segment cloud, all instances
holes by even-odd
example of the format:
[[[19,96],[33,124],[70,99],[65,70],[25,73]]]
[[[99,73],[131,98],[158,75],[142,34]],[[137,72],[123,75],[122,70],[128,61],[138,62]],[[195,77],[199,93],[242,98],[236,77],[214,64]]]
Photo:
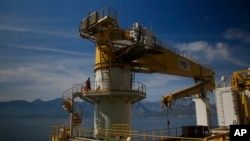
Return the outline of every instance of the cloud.
[[[31,31],[29,29],[21,27],[12,26],[8,25],[0,24],[0,31],[11,31],[22,32],[26,32]]]
[[[1,88],[0,94],[2,98],[4,97],[9,98],[1,100],[7,100],[12,97],[13,99],[13,96],[8,97],[7,95],[14,95],[17,97],[14,99],[20,99],[33,100],[37,98],[48,100],[48,99],[61,97],[63,91],[69,88],[75,83],[83,83],[86,78],[92,73],[92,68],[88,66],[94,62],[92,58],[84,58],[84,62],[82,58],[66,58],[62,57],[60,58],[56,57],[48,58],[44,55],[45,59],[42,60],[38,57],[33,58],[29,62],[21,63],[17,62],[15,66],[7,67],[0,68],[0,90]]]
[[[234,65],[244,67],[248,66],[248,63],[243,60],[241,60],[234,56],[234,54],[233,50],[230,50],[230,46],[228,44],[221,42],[219,42],[212,44],[205,41],[194,41],[196,42],[184,43],[180,43],[175,46],[180,49],[182,51],[195,57],[196,58],[200,58],[203,62],[207,62],[210,64],[211,64],[219,62],[224,62],[226,61],[233,64]]]
[[[90,60],[86,60],[85,58],[85,63],[79,63],[82,62],[82,58],[56,58],[46,59],[42,61],[37,58],[33,58],[30,62],[26,62],[21,64],[16,63],[15,67],[1,68],[0,71],[0,82],[4,82],[8,83],[13,82],[33,82],[31,83],[36,84],[49,83],[56,82],[61,83],[63,78],[68,78],[63,81],[68,81],[73,79],[75,78],[76,80],[84,76],[84,71],[87,72],[90,70],[83,70],[80,68],[88,68],[84,65],[88,65],[94,61]]]
[[[53,52],[62,53],[75,55],[88,56],[94,56],[91,54],[78,52],[76,51],[63,50],[61,49],[52,48],[37,46],[35,46],[21,45],[9,43],[5,43],[5,45],[9,45],[7,46],[23,49],[33,50],[42,51],[46,51]]]
[[[37,27],[31,26],[33,27],[18,26],[12,25],[0,24],[0,31],[15,32],[26,32],[42,34],[47,35],[59,37],[68,38],[78,39],[79,37],[76,32],[74,34],[74,31],[67,31],[64,29],[63,31],[57,30],[42,29],[41,27]]]
[[[13,44],[6,44],[8,43],[2,45],[14,48],[19,48],[14,50],[13,50],[6,47],[7,52],[0,56],[1,63],[0,74],[0,94],[3,100],[23,99],[31,101],[38,98],[45,100],[61,97],[63,91],[71,87],[75,83],[83,83],[86,78],[93,75],[93,68],[91,67],[94,63],[94,54],[83,53],[72,51],[57,49],[48,47],[32,46],[21,45]],[[23,50],[27,52],[26,50],[37,50],[39,54],[42,51],[52,52],[50,54],[44,53],[37,55],[27,53],[24,55],[19,53],[16,56],[16,51],[19,52],[19,49]],[[56,54],[61,53],[60,56]],[[55,55],[50,55],[52,53]]]
[[[229,51],[228,48],[227,44],[220,42],[218,42],[213,45],[208,45],[207,48],[206,48],[202,51],[206,58],[209,60],[215,61],[219,59],[226,60],[230,60],[231,56]]]
[[[196,42],[187,43],[183,43],[177,44],[177,48],[181,49],[181,51],[187,52],[185,51],[196,52],[201,51],[208,47],[210,45],[205,41],[194,41]]]
[[[250,34],[245,31],[238,28],[233,28],[229,29],[223,33],[223,35],[225,39],[234,40],[239,40],[245,43],[250,43]]]

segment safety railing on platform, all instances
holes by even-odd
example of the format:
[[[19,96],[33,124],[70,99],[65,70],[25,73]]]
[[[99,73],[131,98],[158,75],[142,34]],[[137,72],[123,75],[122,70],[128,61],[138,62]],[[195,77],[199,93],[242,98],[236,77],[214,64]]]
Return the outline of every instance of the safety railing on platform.
[[[113,91],[126,92],[138,92],[142,94],[146,94],[146,85],[143,84],[137,81],[117,81],[114,80],[110,81],[97,81],[91,82],[91,89],[93,84],[94,85],[94,89],[92,89],[88,92],[98,92],[105,91],[109,92]]]
[[[217,135],[211,136],[204,138],[204,140],[202,141],[229,141],[230,132],[226,132],[226,133],[219,134]]]
[[[72,95],[73,93],[73,98],[74,98],[83,94],[99,93],[116,92],[137,92],[141,94],[146,95],[146,85],[143,84],[137,81],[111,81],[113,82],[107,81],[91,81],[90,85],[91,89],[88,90],[85,84],[74,84],[73,83],[72,88],[68,89],[63,92],[63,97],[64,99],[68,97],[70,98]]]
[[[68,139],[69,135],[69,129],[67,129],[63,126],[51,126],[50,131],[50,140],[53,141],[66,141]]]
[[[215,139],[224,139],[219,141],[225,141],[227,137],[230,134],[224,134],[218,135],[211,137],[205,137],[207,138],[201,137],[200,138],[194,137],[183,137],[176,132],[182,128],[174,129],[175,128],[169,129],[173,131],[169,131],[166,129],[162,129],[147,131],[136,131],[126,130],[128,131],[122,130],[118,130],[102,129],[98,129],[98,133],[94,138],[94,131],[93,129],[89,129],[84,128],[80,129],[76,129],[75,132],[76,134],[73,136],[77,137],[94,139],[105,140],[118,140],[137,141],[160,141],[169,140],[188,141],[211,141]],[[169,133],[170,132],[173,134],[169,135]]]
[[[90,12],[88,16],[81,21],[79,29],[79,33],[83,35],[85,34],[85,33],[81,31],[85,31],[90,27],[96,24],[100,20],[104,19],[105,17],[109,17],[115,20],[117,20],[117,11],[111,8],[107,7],[108,8],[105,8],[97,12],[97,11],[91,13]]]
[[[164,48],[167,49],[172,52],[177,54],[193,62],[199,64],[204,67],[210,69],[212,68],[207,64],[201,61],[186,53],[185,53],[179,49],[170,44],[166,42],[162,42],[158,40],[156,40],[156,45]]]
[[[99,14],[99,19],[104,18],[106,16],[113,17],[111,18],[117,19],[117,11],[116,10],[109,7],[107,7],[103,9],[98,12]]]

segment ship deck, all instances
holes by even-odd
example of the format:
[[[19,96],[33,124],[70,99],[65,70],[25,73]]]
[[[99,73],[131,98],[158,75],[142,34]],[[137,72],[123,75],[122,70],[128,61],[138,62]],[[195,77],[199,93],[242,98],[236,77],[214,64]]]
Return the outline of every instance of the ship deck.
[[[229,140],[229,131],[226,130],[222,132],[223,131],[217,132],[213,132],[213,134],[206,134],[202,133],[194,134],[191,132],[186,132],[188,133],[183,135],[183,132],[181,135],[177,132],[176,131],[171,133],[168,131],[160,129],[161,130],[153,130],[145,132],[143,131],[122,130],[106,129],[98,129],[98,134],[95,134],[95,131],[92,129],[81,128],[83,129],[79,129],[75,130],[73,135],[69,138],[60,138],[60,134],[61,136],[63,134],[59,132],[54,132],[51,137],[51,141],[214,141],[214,140],[218,141],[222,141]]]

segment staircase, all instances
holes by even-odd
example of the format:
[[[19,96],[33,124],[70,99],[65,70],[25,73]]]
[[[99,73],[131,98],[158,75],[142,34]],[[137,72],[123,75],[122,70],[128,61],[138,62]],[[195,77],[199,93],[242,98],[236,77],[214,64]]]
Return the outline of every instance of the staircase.
[[[82,109],[80,105],[74,102],[74,98],[78,96],[80,92],[79,90],[80,90],[79,86],[73,85],[73,87],[67,90],[63,93],[62,102],[62,106],[64,110],[70,112],[68,113],[72,113],[72,121],[73,127],[79,126],[81,124],[83,115],[82,114]]]

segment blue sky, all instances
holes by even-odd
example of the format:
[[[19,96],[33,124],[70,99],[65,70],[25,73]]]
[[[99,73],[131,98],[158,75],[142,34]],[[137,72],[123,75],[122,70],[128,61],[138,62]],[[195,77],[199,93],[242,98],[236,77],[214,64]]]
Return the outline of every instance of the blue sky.
[[[119,25],[123,28],[130,28],[134,22],[139,22],[145,26],[152,29],[158,38],[162,41],[167,42],[183,51],[208,64],[214,69],[218,83],[221,75],[230,76],[234,71],[247,69],[250,65],[250,59],[249,55],[250,49],[250,2],[246,0],[239,1],[235,0],[164,0],[150,1],[140,0],[136,1],[132,0],[112,0],[108,1],[102,0],[75,0],[71,1],[67,0],[21,0],[0,0],[0,97],[0,101],[19,100],[25,100],[32,101],[39,98],[43,100],[49,100],[61,97],[63,91],[71,87],[72,83],[83,83],[87,77],[94,77],[93,67],[94,63],[94,44],[87,40],[82,39],[78,34],[79,23],[89,12],[98,11],[103,8],[108,6],[118,11]],[[155,74],[137,74],[135,79],[147,85],[147,100],[153,101],[158,100],[164,95],[170,92],[192,85],[194,82],[189,78],[153,73]]]

